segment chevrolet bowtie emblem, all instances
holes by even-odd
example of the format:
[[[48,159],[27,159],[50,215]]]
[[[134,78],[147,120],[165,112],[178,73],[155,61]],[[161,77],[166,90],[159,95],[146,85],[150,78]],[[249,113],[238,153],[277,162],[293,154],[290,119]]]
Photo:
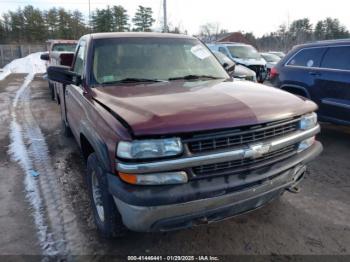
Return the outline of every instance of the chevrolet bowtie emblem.
[[[271,145],[267,144],[257,144],[255,145],[250,145],[248,149],[246,151],[244,157],[247,158],[254,158],[252,159],[258,158],[262,156],[270,151]]]

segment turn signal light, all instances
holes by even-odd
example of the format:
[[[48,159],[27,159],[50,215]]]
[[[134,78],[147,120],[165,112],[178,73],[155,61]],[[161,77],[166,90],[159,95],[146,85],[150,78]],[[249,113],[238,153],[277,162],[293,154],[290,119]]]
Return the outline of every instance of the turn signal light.
[[[130,184],[137,184],[137,176],[132,174],[128,174],[119,172],[119,177],[125,182],[126,182]]]
[[[119,176],[124,182],[131,184],[138,185],[164,185],[183,184],[188,182],[188,180],[187,173],[183,171],[176,171],[172,172],[157,173],[147,174],[130,174],[118,172]]]

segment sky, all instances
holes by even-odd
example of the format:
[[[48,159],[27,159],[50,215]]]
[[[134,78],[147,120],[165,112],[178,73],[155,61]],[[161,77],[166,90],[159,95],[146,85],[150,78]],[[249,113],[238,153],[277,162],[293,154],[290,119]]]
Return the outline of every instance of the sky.
[[[259,0],[167,0],[168,10],[168,20],[170,24],[187,30],[189,34],[197,34],[201,25],[208,23],[219,23],[221,29],[226,29],[231,32],[237,31],[252,32],[258,36],[277,30],[279,26],[300,18],[309,18],[313,24],[322,19],[329,17],[337,18],[350,30],[350,19],[349,12],[350,2],[343,0],[269,0],[265,1]],[[0,0],[0,14],[9,10],[15,10],[20,7],[30,4],[41,9],[48,9],[52,7],[63,7],[71,10],[78,9],[87,16],[89,8],[88,4],[88,0]],[[133,16],[138,5],[152,7],[156,21],[155,28],[160,27],[162,19],[162,0],[91,0],[91,10],[98,8],[103,8],[109,5],[121,5],[128,10],[129,17]]]

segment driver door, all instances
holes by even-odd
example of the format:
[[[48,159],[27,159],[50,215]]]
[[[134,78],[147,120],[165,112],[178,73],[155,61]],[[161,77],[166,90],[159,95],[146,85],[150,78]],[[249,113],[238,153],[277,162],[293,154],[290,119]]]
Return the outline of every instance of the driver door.
[[[72,131],[73,135],[77,138],[79,138],[79,125],[83,117],[84,113],[83,106],[84,94],[83,89],[81,84],[77,85],[71,84],[66,87],[65,92],[65,99],[67,122]],[[85,49],[86,44],[85,41],[81,41],[79,44],[76,54],[77,54],[72,68],[74,72],[78,74],[81,78],[83,83],[84,79],[84,74],[86,47]]]

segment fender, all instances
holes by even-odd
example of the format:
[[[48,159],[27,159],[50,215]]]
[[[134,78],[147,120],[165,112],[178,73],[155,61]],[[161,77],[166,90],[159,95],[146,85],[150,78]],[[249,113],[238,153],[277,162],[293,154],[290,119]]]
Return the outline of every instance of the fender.
[[[95,130],[87,121],[83,120],[82,120],[80,124],[80,134],[85,136],[86,138],[90,143],[94,150],[97,155],[98,159],[102,165],[105,171],[111,171],[111,163],[109,157],[109,152],[107,146],[103,140],[98,134]],[[81,142],[79,137],[79,142],[81,148]]]
[[[309,91],[304,87],[298,85],[292,84],[285,84],[281,86],[280,89],[284,90],[284,92],[286,87],[290,87],[295,88],[301,90],[306,94],[307,98],[311,100],[311,97]]]

